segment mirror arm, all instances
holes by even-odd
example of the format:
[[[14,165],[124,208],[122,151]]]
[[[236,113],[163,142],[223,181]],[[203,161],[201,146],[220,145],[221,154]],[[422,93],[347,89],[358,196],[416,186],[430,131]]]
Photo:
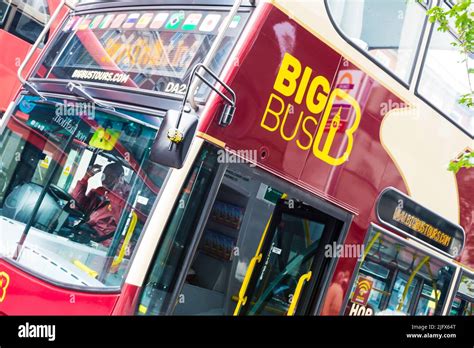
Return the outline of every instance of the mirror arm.
[[[203,62],[203,66],[210,66],[215,56],[218,51],[220,46],[224,39],[228,28],[233,19],[233,17],[237,14],[243,0],[235,0],[233,5],[229,12],[227,17],[220,28],[218,33],[213,42]],[[191,93],[191,97],[189,101],[194,110],[197,110],[197,105],[194,96],[197,89],[198,85],[197,81],[189,85]],[[187,97],[185,100],[187,101]]]
[[[222,98],[227,103],[220,118],[219,123],[222,126],[227,126],[231,122],[235,112],[236,94],[227,84],[220,80],[218,76],[213,72],[203,63],[199,63],[194,66],[190,79],[190,84],[191,86],[196,76],[201,80]],[[191,88],[188,88],[185,95],[180,109],[175,128],[168,129],[168,138],[170,142],[168,149],[170,152],[173,144],[178,144],[183,140],[184,136],[179,129],[179,127],[183,112],[189,112],[190,110],[186,105]],[[213,84],[207,80],[204,76],[198,73],[199,68],[204,69],[209,74],[230,94],[231,99],[222,92]]]

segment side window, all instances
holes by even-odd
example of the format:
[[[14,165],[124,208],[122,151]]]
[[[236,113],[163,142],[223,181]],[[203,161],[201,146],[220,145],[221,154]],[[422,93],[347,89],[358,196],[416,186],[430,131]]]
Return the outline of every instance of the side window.
[[[0,5],[0,28],[1,28],[22,39],[32,44],[35,42],[49,19],[49,10],[46,0],[1,0]]]
[[[354,279],[344,315],[354,316],[363,315],[406,315],[427,316],[440,315],[447,297],[454,271],[454,267],[435,257],[425,254],[414,246],[408,243],[402,243],[391,236],[380,232],[377,228],[371,228],[368,240],[364,249],[365,255]]]
[[[0,28],[3,28],[3,26],[6,21],[9,10],[11,6],[10,0],[2,0],[0,3]]]
[[[398,0],[327,0],[328,9],[334,23],[342,32],[346,39],[408,85],[410,81],[415,63],[420,40],[426,20],[426,12],[423,6],[416,1]]]
[[[449,315],[460,316],[474,316],[474,275],[463,270],[460,280],[458,284],[456,293],[450,309]]]
[[[459,104],[459,98],[471,90],[469,79],[468,68],[474,68],[474,52],[467,55],[461,54],[458,47],[452,46],[457,39],[454,32],[442,32],[438,31],[439,26],[435,25],[426,55],[417,89],[418,94],[426,100],[455,123],[464,129],[472,136],[474,135],[474,113],[466,106]],[[474,79],[471,75],[472,83],[474,83]]]

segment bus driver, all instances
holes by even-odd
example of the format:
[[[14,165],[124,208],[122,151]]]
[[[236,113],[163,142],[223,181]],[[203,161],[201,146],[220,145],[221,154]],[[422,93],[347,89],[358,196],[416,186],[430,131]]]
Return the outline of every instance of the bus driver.
[[[88,169],[86,173],[82,179],[78,181],[71,195],[76,201],[80,205],[81,209],[88,217],[86,221],[78,226],[79,230],[86,231],[92,236],[92,240],[98,242],[107,247],[110,245],[112,237],[116,229],[120,219],[121,213],[125,205],[125,201],[127,194],[119,187],[124,174],[123,165],[113,162],[104,167],[101,179],[102,186],[91,190],[86,194],[89,179],[101,171],[101,165],[94,165]]]

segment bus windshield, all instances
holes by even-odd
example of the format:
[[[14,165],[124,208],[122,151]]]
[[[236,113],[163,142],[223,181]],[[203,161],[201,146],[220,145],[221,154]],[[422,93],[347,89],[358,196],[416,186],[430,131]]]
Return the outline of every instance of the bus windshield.
[[[226,12],[193,10],[179,11],[162,10],[160,11],[145,11],[129,13],[119,12],[107,14],[94,14],[71,17],[65,24],[34,76],[38,78],[77,80],[90,83],[98,83],[153,91],[166,94],[185,94],[192,68],[197,63],[202,61],[209,50],[226,16]],[[229,27],[227,34],[210,68],[217,72],[222,68],[249,14],[241,13],[234,17]],[[207,89],[203,88],[202,93]]]
[[[96,108],[91,104],[68,100],[52,100],[44,101],[37,97],[23,96],[10,118],[0,139],[0,254],[50,279],[70,285],[97,287],[120,287],[130,259],[158,194],[169,170],[148,161],[149,150],[161,122],[160,118],[124,110],[113,112]]]

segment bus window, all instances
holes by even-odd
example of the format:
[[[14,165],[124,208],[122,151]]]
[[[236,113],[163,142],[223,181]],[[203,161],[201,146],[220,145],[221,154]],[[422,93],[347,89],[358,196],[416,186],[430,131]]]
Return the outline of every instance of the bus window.
[[[138,314],[155,315],[161,314],[190,315],[286,315],[290,310],[290,306],[297,284],[304,285],[302,297],[294,300],[296,304],[302,304],[297,313],[304,313],[308,304],[313,286],[320,285],[323,272],[328,267],[329,259],[324,257],[324,246],[334,241],[342,226],[341,222],[299,201],[283,198],[281,184],[270,183],[257,168],[251,168],[246,164],[229,164],[222,176],[223,166],[216,168],[217,152],[225,152],[206,145],[201,159],[197,161],[168,226],[165,230],[152,267],[146,280],[138,309]],[[249,280],[246,290],[241,289],[245,278]],[[248,300],[242,304],[243,292]]]
[[[0,28],[2,28],[7,18],[7,15],[9,10],[11,6],[11,2],[8,0],[9,1],[2,0],[4,1],[0,2]]]
[[[416,315],[424,316],[431,315],[434,310],[436,305],[436,301],[435,294],[433,287],[428,284],[424,284],[421,292],[419,301],[418,302],[415,314]]]
[[[472,136],[474,136],[474,113],[466,106],[459,103],[461,96],[471,91],[469,80],[468,68],[474,68],[474,53],[470,52],[467,56],[460,53],[459,48],[452,45],[456,40],[455,35],[451,32],[442,32],[438,31],[439,26],[435,25],[425,58],[417,88],[417,93],[442,113]]]
[[[372,290],[369,297],[368,301],[369,305],[377,307],[381,307],[381,302],[387,294],[387,288],[391,285],[387,283],[390,272],[387,268],[381,265],[377,264],[373,262],[368,261],[364,262],[361,268],[361,272],[368,275],[373,279],[373,283]]]
[[[440,260],[425,254],[413,246],[396,238],[372,228],[365,249],[365,256],[354,279],[345,313],[347,315],[440,315],[448,293],[454,271],[454,267]]]
[[[461,279],[459,283],[458,288],[453,301],[449,315],[458,316],[474,316],[474,277],[466,272],[462,272]]]
[[[406,84],[410,82],[424,25],[426,21],[426,11],[417,1],[395,0],[326,0],[330,15],[337,28],[341,30],[346,39],[396,76]]]
[[[95,287],[116,287],[120,286],[151,209],[168,172],[166,168],[151,164],[148,160],[149,149],[159,127],[160,119],[143,114],[123,110],[114,114],[93,107],[87,104],[56,100],[42,101],[36,97],[24,96],[7,124],[7,128],[0,138],[0,254],[44,277],[68,285]]]
[[[35,42],[49,19],[49,12],[48,5],[46,0],[3,0],[0,3],[0,29],[3,29],[31,44]]]
[[[70,17],[59,33],[59,37],[46,55],[35,75],[38,78],[50,78],[107,84],[129,88],[149,90],[170,96],[182,95],[185,93],[192,69],[195,64],[202,61],[210,48],[225,17],[225,11],[192,10],[180,11],[163,9],[159,11],[129,13],[119,12],[107,14],[76,16]],[[249,13],[239,13],[234,19],[210,68],[217,72],[222,68],[247,20]],[[197,93],[200,98],[207,89],[204,88]]]

